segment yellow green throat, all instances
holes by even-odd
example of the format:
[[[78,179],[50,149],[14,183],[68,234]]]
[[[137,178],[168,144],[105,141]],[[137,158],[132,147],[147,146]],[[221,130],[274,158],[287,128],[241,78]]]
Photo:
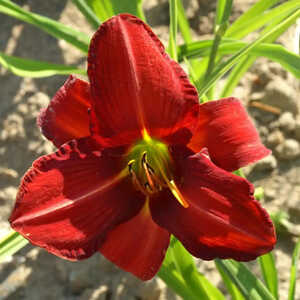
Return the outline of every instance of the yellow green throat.
[[[173,166],[171,157],[167,145],[156,139],[150,137],[145,129],[143,132],[143,138],[133,145],[128,152],[127,161],[128,168],[134,187],[138,190],[142,192],[145,196],[149,197],[161,191],[165,188],[169,188],[172,193],[182,206],[188,207],[188,203],[183,198],[174,181],[173,174]]]

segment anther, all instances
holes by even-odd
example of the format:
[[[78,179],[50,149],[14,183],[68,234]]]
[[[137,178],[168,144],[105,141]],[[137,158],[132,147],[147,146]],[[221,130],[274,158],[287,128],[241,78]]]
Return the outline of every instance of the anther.
[[[156,192],[156,191],[152,189],[148,182],[146,182],[145,185],[145,189],[150,195]]]
[[[151,166],[148,165],[148,169],[150,173],[151,177],[151,178],[158,184],[160,191],[162,187],[168,187],[168,185],[156,175],[154,171],[151,167]]]
[[[141,191],[144,195],[148,196],[148,194],[144,187],[143,186],[140,182],[135,173],[132,167],[135,162],[135,160],[132,160],[128,162],[128,167],[129,173],[132,179],[133,186],[134,186],[136,190]]]
[[[147,154],[145,151],[142,156],[142,165],[144,169],[147,179],[148,182],[152,190],[156,192],[161,190],[162,188],[162,186],[168,186],[156,176],[155,173],[154,169],[148,164],[147,159]]]
[[[148,168],[148,165],[146,161],[146,153],[143,154],[142,162],[142,166],[145,172],[147,179],[148,183],[150,186],[151,190],[157,190],[155,186],[155,183],[154,183]]]

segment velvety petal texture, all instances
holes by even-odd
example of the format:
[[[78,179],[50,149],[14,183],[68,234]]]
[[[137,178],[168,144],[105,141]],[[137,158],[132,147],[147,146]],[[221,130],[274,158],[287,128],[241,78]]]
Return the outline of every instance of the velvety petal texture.
[[[42,157],[35,161],[22,180],[10,221],[12,228],[31,242],[60,257],[71,260],[85,259],[98,251],[121,268],[144,280],[150,279],[159,271],[169,244],[170,234],[174,234],[192,255],[205,259],[222,258],[233,258],[237,260],[251,260],[271,250],[276,242],[276,238],[273,225],[267,214],[253,196],[253,186],[246,180],[229,172],[262,158],[271,152],[261,144],[258,134],[241,103],[237,99],[229,98],[199,105],[197,93],[179,64],[170,59],[161,43],[148,26],[136,17],[126,14],[120,14],[103,23],[92,38],[88,55],[88,71],[89,83],[71,76],[55,95],[47,108],[41,112],[38,122],[43,134],[59,148],[57,152]],[[190,204],[185,208],[179,203]]]
[[[268,155],[271,151],[264,147],[261,142],[257,131],[244,108],[239,100],[234,98],[228,98],[209,102],[200,105],[199,118],[197,128],[190,142],[189,147],[195,152],[199,152],[203,147],[207,147],[213,162],[220,167],[228,171],[233,171],[259,160]]]
[[[64,84],[58,91],[52,99],[48,107],[41,112],[38,119],[38,123],[45,137],[52,141],[57,148],[69,140],[85,137],[90,135],[89,124],[89,116],[88,111],[91,105],[90,84],[71,75]]]
[[[181,182],[177,183],[182,195],[189,204],[189,208],[184,208],[172,197],[170,192],[162,193],[151,201],[151,210],[154,220],[161,226],[167,229],[179,239],[190,253],[197,257],[208,260],[216,258],[231,258],[244,261],[250,260],[272,250],[276,240],[273,224],[265,211],[253,197],[253,187],[247,180],[225,171],[217,167],[210,161],[205,152],[188,157],[181,162],[182,174]]]
[[[128,184],[127,179],[120,175],[120,168],[118,160],[104,153],[92,150],[90,139],[83,139],[63,145],[56,153],[39,158],[25,175],[22,181],[18,195],[16,205],[10,218],[11,226],[32,243],[39,246],[56,255],[71,260],[76,260],[88,257],[99,249],[108,232],[121,223],[126,221],[138,213],[144,203],[143,197],[132,189],[132,185]]]
[[[189,82],[187,76],[178,64],[169,58],[165,52],[163,46],[147,25],[135,17],[127,14],[122,14],[112,18],[103,24],[95,34],[91,42],[88,57],[88,73],[91,85],[91,92],[94,100],[93,105],[96,118],[94,118],[95,131],[101,136],[100,142],[105,146],[128,144],[141,137],[144,127],[152,137],[161,137],[173,134],[179,129],[182,135],[183,127],[188,131],[193,128],[197,117],[198,106],[198,98],[196,90]]]
[[[125,223],[123,223],[114,229],[109,233],[105,242],[101,247],[100,252],[111,261],[124,270],[130,272],[142,280],[147,280],[152,278],[158,271],[161,265],[168,247],[169,245],[170,236],[169,232],[157,225],[152,219],[147,201],[139,214]]]

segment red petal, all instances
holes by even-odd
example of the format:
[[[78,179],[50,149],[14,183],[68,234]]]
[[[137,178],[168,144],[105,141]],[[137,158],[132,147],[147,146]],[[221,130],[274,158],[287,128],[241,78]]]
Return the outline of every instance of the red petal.
[[[58,256],[72,260],[82,259],[88,257],[98,250],[108,231],[131,218],[140,210],[143,205],[144,201],[140,194],[132,190],[131,185],[126,179],[120,177],[120,167],[117,159],[111,157],[105,153],[97,151],[90,147],[90,139],[81,139],[64,145],[55,153],[40,158],[34,162],[33,166],[24,177],[17,198],[17,202],[10,218],[11,226],[31,242]]]
[[[101,247],[100,252],[108,259],[126,271],[130,272],[142,280],[149,280],[158,272],[163,260],[169,244],[170,235],[167,231],[160,227],[152,220],[147,201],[144,207],[139,214],[125,223],[123,223],[109,233],[105,242]]]
[[[102,143],[106,145],[119,145],[123,143],[130,143],[134,139],[140,138],[143,128],[147,129],[151,136],[161,137],[173,134],[179,129],[185,127],[189,130],[194,124],[198,109],[198,99],[196,90],[189,82],[187,76],[178,64],[170,59],[164,51],[164,47],[148,26],[134,16],[123,14],[112,18],[103,24],[94,36],[91,42],[88,59],[88,74],[90,79],[92,95],[95,100],[95,114],[99,121],[95,129],[102,137]]]
[[[246,180],[216,167],[204,154],[196,154],[183,161],[182,185],[178,184],[181,193],[189,203],[189,208],[183,208],[168,192],[151,202],[151,209],[154,220],[161,226],[165,228],[177,237],[192,255],[208,260],[216,258],[231,258],[245,261],[253,259],[267,252],[271,251],[276,241],[273,225],[265,211],[253,197],[253,186]]]
[[[189,146],[194,152],[199,152],[203,147],[207,147],[211,158],[214,163],[220,167],[228,171],[233,171],[261,159],[271,153],[270,150],[266,149],[262,144],[255,128],[246,111],[243,107],[240,101],[234,98],[228,98],[215,101],[213,101],[200,105],[199,117],[197,130],[190,143]]]
[[[88,136],[90,135],[89,126],[89,120],[88,109],[90,108],[91,102],[90,87],[88,83],[72,76],[70,76],[67,80],[54,96],[46,110],[42,111],[38,119],[38,123],[41,128],[42,132],[47,138],[53,142],[56,147],[58,147],[70,140]]]

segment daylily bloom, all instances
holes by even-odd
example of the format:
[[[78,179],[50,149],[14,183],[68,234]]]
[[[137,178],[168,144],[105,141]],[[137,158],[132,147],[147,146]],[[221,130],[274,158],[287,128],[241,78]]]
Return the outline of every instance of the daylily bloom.
[[[166,55],[162,44],[147,25],[133,15],[121,14],[103,23],[91,41],[88,57],[88,73],[90,84],[71,75],[39,117],[38,122],[43,134],[59,148],[56,152],[37,159],[24,176],[10,220],[12,227],[31,242],[60,257],[71,260],[84,259],[99,251],[107,258],[123,269],[144,280],[152,278],[160,268],[169,244],[170,234],[178,238],[187,250],[196,257],[208,260],[216,258],[231,258],[241,261],[248,261],[271,250],[276,240],[273,226],[267,213],[253,197],[253,186],[245,179],[230,173],[267,155],[271,152],[263,146],[255,129],[239,100],[231,98],[199,104],[197,93],[180,66]]]

